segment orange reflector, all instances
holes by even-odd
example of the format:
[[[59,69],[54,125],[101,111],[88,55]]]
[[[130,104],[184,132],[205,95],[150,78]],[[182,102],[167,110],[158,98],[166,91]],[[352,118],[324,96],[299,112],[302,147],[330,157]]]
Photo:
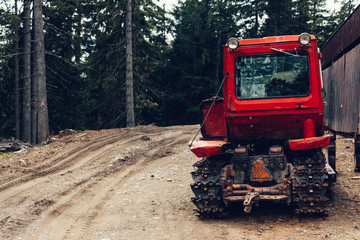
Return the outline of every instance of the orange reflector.
[[[263,160],[261,159],[257,159],[257,160],[253,162],[251,174],[251,180],[254,181],[272,181],[270,172],[265,166],[265,164]]]

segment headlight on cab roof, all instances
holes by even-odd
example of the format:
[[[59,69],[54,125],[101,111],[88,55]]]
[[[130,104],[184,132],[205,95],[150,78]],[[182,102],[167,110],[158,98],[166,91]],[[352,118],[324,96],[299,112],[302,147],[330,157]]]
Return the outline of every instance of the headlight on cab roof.
[[[309,44],[311,39],[311,38],[310,34],[306,33],[302,33],[301,35],[300,33],[299,40],[300,44],[304,46]]]
[[[237,38],[233,37],[229,39],[227,43],[228,47],[232,50],[234,50],[238,48],[239,44],[239,42]]]

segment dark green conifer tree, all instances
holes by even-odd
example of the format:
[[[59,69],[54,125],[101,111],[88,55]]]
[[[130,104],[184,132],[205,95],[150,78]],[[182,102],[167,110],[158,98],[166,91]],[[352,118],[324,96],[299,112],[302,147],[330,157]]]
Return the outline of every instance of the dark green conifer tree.
[[[242,2],[240,10],[243,30],[242,38],[255,38],[260,36],[261,35],[260,30],[262,24],[261,23],[264,17],[267,4],[267,0],[246,0]]]
[[[172,50],[169,56],[169,61],[165,71],[163,71],[161,85],[165,90],[165,94],[162,100],[161,107],[161,114],[164,124],[187,124],[199,122],[199,105],[203,99],[214,96],[222,78],[221,62],[222,56],[222,46],[230,36],[239,36],[239,15],[238,15],[240,3],[234,1],[194,0],[187,0],[179,3],[173,13],[175,20],[174,30],[175,36],[172,46]]]
[[[85,47],[90,39],[89,35],[82,22],[85,18],[83,14],[83,5],[89,1],[77,0],[79,1],[69,1],[55,0],[49,1],[44,5],[45,26],[46,70],[46,76],[48,84],[48,98],[50,125],[51,130],[56,132],[66,128],[80,129],[82,127],[80,106],[82,101],[83,94],[82,93],[84,82],[82,74],[82,62],[81,57],[85,55]]]
[[[86,111],[84,117],[85,126],[92,128],[104,128],[125,126],[125,37],[125,19],[126,1],[105,1],[106,3],[98,1],[95,8],[91,13],[93,21],[92,33],[95,39],[95,43],[88,58],[88,65],[86,73],[90,80],[86,82],[85,95],[85,104],[83,107]],[[166,47],[165,37],[166,33],[166,19],[164,9],[158,6],[149,0],[137,0],[133,7],[133,58],[134,84],[135,118],[137,123],[143,124],[153,122],[159,107],[156,98],[157,91],[151,78],[156,69],[163,65],[162,52]]]
[[[282,35],[299,34],[294,32],[293,9],[293,2],[290,0],[268,0],[265,8],[265,12],[268,18],[266,19],[262,28],[262,36],[275,36]]]

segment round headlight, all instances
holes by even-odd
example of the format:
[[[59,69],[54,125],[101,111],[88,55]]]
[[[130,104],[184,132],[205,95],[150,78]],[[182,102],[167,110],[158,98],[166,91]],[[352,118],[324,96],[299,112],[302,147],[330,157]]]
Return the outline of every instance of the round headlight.
[[[239,46],[239,42],[237,38],[232,37],[232,39],[231,37],[228,41],[228,47],[232,50],[238,49],[236,48]]]
[[[311,39],[310,34],[306,33],[302,33],[301,35],[300,33],[299,40],[300,44],[304,45],[304,46],[309,44]]]

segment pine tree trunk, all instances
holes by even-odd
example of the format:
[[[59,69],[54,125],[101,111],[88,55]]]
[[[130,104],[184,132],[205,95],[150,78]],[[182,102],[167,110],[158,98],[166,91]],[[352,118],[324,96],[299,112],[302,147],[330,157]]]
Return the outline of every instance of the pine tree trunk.
[[[220,60],[221,54],[221,33],[222,33],[221,29],[219,25],[217,25],[217,32],[218,36],[217,37],[216,54],[215,74],[215,76],[216,84],[219,80],[221,83],[220,76],[220,64],[221,58]],[[219,4],[220,4],[218,0],[216,1],[217,11],[220,17],[220,8]]]
[[[46,86],[45,69],[45,60],[44,39],[42,9],[42,0],[34,0],[34,31],[35,29],[34,36],[35,41],[36,71],[36,75],[35,77],[37,82],[38,88],[38,106],[37,104],[38,112],[38,143],[45,141],[49,135],[49,123],[48,119],[47,98]]]
[[[269,18],[272,18],[272,32],[273,36],[277,36],[278,34],[278,22],[279,16],[277,15],[281,13],[276,12],[279,10],[279,0],[275,0],[273,1],[269,1],[269,3],[272,3],[271,11],[272,17]]]
[[[75,0],[76,7],[76,11],[78,14],[77,24],[75,27],[75,39],[74,44],[75,56],[75,60],[76,64],[78,64],[80,63],[81,53],[81,40],[82,22],[81,24],[82,18],[82,12],[81,1],[79,0]]]
[[[131,0],[127,0],[126,15],[126,108],[127,118],[126,116],[127,127],[134,127],[135,125],[134,106],[133,83],[133,60],[132,53],[133,55],[132,46],[132,9]]]
[[[15,137],[16,139],[20,139],[20,102],[19,83],[19,60],[18,56],[19,50],[19,37],[18,26],[16,22],[15,24],[15,60],[15,109]],[[17,17],[18,13],[18,9],[17,0],[15,0],[15,14]]]
[[[258,10],[258,1],[255,1],[255,23],[254,30],[255,28],[254,34],[255,35],[251,37],[258,37],[258,32],[259,24],[258,20],[259,16],[257,15],[259,15]]]
[[[38,88],[37,78],[36,65],[36,53],[32,50],[31,57],[31,63],[32,61],[31,68],[31,72],[32,90],[31,94],[32,99],[31,103],[32,111],[31,121],[32,131],[31,129],[32,135],[31,140],[32,144],[36,144],[37,143],[38,133],[38,118],[37,120],[38,112],[38,104],[37,100]],[[32,36],[32,43],[31,47],[32,49],[36,49],[35,33],[35,29],[33,27]],[[35,19],[33,16],[32,23],[33,21],[33,26],[35,26]]]
[[[220,72],[221,50],[221,33],[222,33],[220,29],[218,29],[217,43],[216,50],[216,65],[215,74],[216,82],[221,82],[220,76]]]
[[[24,81],[23,86],[23,90],[22,123],[22,140],[25,142],[31,142],[31,75],[31,43],[30,20],[30,0],[24,0],[23,25],[24,23],[24,34],[23,41],[24,53],[23,57],[24,67],[23,72],[24,70],[23,77]]]

